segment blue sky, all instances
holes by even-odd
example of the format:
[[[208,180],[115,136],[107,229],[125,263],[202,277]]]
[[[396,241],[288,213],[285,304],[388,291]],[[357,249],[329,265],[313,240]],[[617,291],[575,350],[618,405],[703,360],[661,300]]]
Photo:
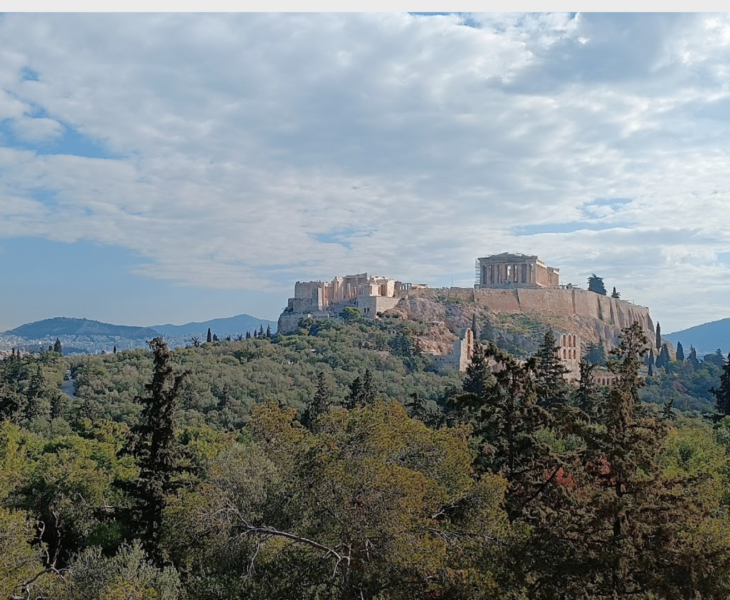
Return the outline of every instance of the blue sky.
[[[0,330],[52,316],[81,316],[122,324],[178,323],[244,313],[275,320],[297,279],[330,279],[333,275],[365,271],[432,285],[472,285],[475,257],[505,251],[536,253],[561,271],[562,281],[581,285],[594,272],[629,299],[650,307],[666,332],[730,316],[730,229],[726,225],[730,196],[730,19],[727,15],[551,13],[441,15],[369,14],[0,14]]]

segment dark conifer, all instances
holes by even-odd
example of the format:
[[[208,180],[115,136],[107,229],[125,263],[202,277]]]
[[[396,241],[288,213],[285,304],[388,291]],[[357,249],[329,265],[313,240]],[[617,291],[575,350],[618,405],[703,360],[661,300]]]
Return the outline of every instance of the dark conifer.
[[[714,419],[718,421],[727,416],[730,415],[730,354],[723,367],[722,373],[720,377],[720,387],[718,388],[713,387],[710,391],[715,398],[716,402]]]
[[[330,400],[325,377],[324,372],[319,372],[317,378],[317,388],[314,396],[303,416],[303,422],[308,428],[313,429],[315,423],[318,418],[329,410],[330,406]]]
[[[613,290],[611,296],[611,297],[615,299],[619,299],[620,297],[620,293],[618,293],[615,286],[614,285]]]
[[[159,545],[160,527],[167,496],[171,490],[171,480],[177,466],[176,430],[174,418],[180,399],[185,374],[175,375],[171,363],[171,355],[165,342],[159,337],[149,342],[153,355],[154,368],[152,381],[144,386],[148,394],[144,397],[137,397],[136,401],[143,406],[140,424],[133,429],[135,437],[132,450],[140,468],[140,473],[135,494],[139,502],[139,515],[138,520],[142,530],[141,534],[148,552],[157,565],[162,565],[163,559]]]
[[[568,394],[568,385],[565,379],[566,369],[558,356],[559,349],[553,332],[550,328],[545,334],[535,356],[535,376],[538,404],[545,408],[550,408],[566,402]]]
[[[680,341],[677,343],[676,356],[676,360],[679,362],[684,362],[685,358],[683,347]]]
[[[207,343],[211,343],[213,340],[211,330],[211,328],[208,328],[207,333],[206,341]]]
[[[655,346],[658,352],[659,351],[660,351],[662,346],[661,331],[660,323],[658,322],[657,321],[656,327],[655,338],[656,338],[655,342]]]
[[[57,338],[53,346],[53,351],[59,354],[62,354],[63,352],[62,344],[59,338]]]

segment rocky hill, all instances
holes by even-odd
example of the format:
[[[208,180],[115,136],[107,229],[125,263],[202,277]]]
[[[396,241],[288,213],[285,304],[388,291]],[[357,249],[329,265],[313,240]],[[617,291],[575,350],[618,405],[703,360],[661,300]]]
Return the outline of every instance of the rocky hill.
[[[152,328],[115,325],[81,318],[56,317],[26,324],[4,333],[28,339],[43,339],[52,337],[71,336],[81,336],[85,337],[100,336],[113,338],[118,337],[126,339],[150,339],[160,334]]]
[[[579,336],[583,344],[603,342],[608,348],[616,345],[621,329],[636,321],[640,323],[650,341],[654,342],[654,326],[648,308],[617,299],[574,288],[551,289],[477,290],[462,288],[416,290],[402,298],[397,307],[388,312],[410,320],[420,321],[428,325],[429,332],[421,341],[426,351],[438,354],[447,354],[460,329],[471,326],[474,316],[482,338],[497,340],[501,338],[502,345],[518,353],[530,354],[536,350],[539,339],[549,327],[557,333],[573,333]]]

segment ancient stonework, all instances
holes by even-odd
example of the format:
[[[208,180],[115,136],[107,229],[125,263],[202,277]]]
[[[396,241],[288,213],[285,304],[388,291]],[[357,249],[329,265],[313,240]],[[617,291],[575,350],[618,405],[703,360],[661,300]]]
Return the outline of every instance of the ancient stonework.
[[[303,318],[340,320],[342,311],[348,307],[356,308],[364,318],[376,318],[378,314],[395,307],[405,293],[427,288],[422,284],[403,283],[390,278],[379,276],[370,276],[366,273],[335,277],[331,282],[315,281],[295,283],[294,297],[289,298],[287,307],[282,313],[278,322],[278,332],[286,334],[297,331],[299,321]]]
[[[537,257],[520,254],[503,253],[477,259],[476,269],[477,273],[475,288],[482,289],[486,288],[497,289],[530,288],[559,288],[559,270],[548,266]]]

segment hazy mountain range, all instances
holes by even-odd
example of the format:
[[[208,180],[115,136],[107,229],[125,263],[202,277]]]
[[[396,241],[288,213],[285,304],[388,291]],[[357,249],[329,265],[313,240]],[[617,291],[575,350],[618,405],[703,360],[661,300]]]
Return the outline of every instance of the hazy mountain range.
[[[161,335],[169,337],[204,336],[209,328],[221,338],[227,335],[243,334],[247,331],[252,331],[269,326],[276,332],[276,322],[261,319],[245,314],[230,317],[215,319],[209,321],[189,323],[182,325],[173,325],[169,324],[150,327],[138,327],[117,325],[79,318],[56,317],[22,325],[6,332],[2,335],[16,336],[31,340],[35,340],[55,337],[74,336],[88,337],[97,336],[135,340],[149,339]]]
[[[663,335],[661,336],[670,342],[676,347],[677,342],[681,342],[686,354],[689,350],[690,346],[694,346],[699,355],[709,354],[715,351],[719,348],[726,354],[730,351],[730,318],[729,318],[702,324],[683,330]]]
[[[246,314],[242,314],[232,317],[215,319],[202,322],[193,322],[182,325],[154,325],[153,329],[163,335],[176,337],[197,335],[202,336],[206,335],[208,328],[220,338],[229,335],[233,336],[251,331],[258,330],[261,326],[265,331],[267,326],[271,327],[272,332],[276,332],[277,322],[257,318]]]

